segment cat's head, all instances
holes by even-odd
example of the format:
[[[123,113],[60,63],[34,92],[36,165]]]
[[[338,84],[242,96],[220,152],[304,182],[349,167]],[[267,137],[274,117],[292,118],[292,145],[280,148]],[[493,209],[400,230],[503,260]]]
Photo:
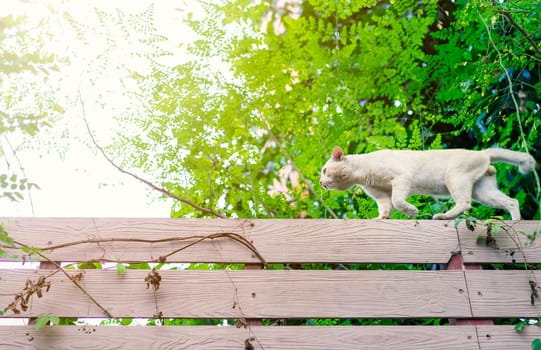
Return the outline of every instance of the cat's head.
[[[350,162],[344,154],[343,150],[337,146],[334,149],[331,157],[322,169],[320,180],[320,185],[327,189],[346,190],[354,184],[351,179],[352,178],[351,173],[352,171]]]

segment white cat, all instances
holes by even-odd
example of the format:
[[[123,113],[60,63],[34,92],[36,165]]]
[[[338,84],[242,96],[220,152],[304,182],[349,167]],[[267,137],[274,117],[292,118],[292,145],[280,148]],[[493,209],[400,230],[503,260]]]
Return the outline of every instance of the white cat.
[[[455,202],[455,206],[447,212],[433,215],[433,219],[452,219],[471,208],[471,198],[489,207],[505,209],[510,213],[512,220],[521,220],[518,201],[509,197],[497,189],[496,170],[490,163],[503,162],[518,166],[521,173],[526,174],[536,168],[536,162],[532,156],[526,153],[497,148],[492,148],[481,151],[458,149],[417,151],[401,150],[383,150],[365,154],[353,155],[345,155],[341,147],[335,147],[331,157],[322,169],[320,184],[327,189],[346,190],[356,184],[361,186],[365,192],[377,202],[379,214],[378,219],[388,219],[393,207],[410,216],[418,216],[418,209],[406,201],[409,195],[422,194],[438,196],[451,196]]]

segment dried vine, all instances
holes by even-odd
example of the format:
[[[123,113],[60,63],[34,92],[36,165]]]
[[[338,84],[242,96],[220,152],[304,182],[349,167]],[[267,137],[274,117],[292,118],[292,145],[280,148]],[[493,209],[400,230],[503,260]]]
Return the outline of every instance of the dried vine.
[[[486,245],[497,250],[501,249],[498,245],[495,237],[494,236],[500,229],[504,231],[509,239],[511,240],[520,254],[524,264],[524,268],[529,274],[530,300],[531,305],[535,305],[535,300],[539,298],[538,290],[541,290],[541,286],[538,281],[531,264],[530,264],[524,252],[524,248],[521,241],[517,236],[518,234],[511,224],[509,225],[502,221],[496,220],[487,220],[486,225]],[[512,257],[512,262],[515,263],[516,261],[514,257],[515,253],[515,250],[505,249],[506,254],[508,254]]]
[[[155,259],[149,261],[162,263],[166,262],[168,257],[204,241],[209,240],[214,241],[220,238],[226,238],[235,241],[250,250],[259,260],[261,264],[266,265],[266,261],[253,244],[240,234],[228,232],[204,235],[195,235],[187,237],[173,237],[158,239],[138,239],[108,238],[102,239],[94,238],[65,243],[41,248],[37,247],[32,247],[26,244],[16,240],[12,240],[13,244],[8,247],[22,250],[38,256],[43,260],[53,264],[57,268],[48,274],[39,276],[35,282],[28,279],[23,290],[15,295],[13,302],[4,309],[9,310],[16,314],[20,314],[20,310],[25,311],[28,309],[28,304],[31,297],[35,295],[41,298],[43,294],[43,291],[48,292],[53,285],[48,279],[60,272],[61,272],[94,304],[108,317],[112,319],[116,318],[102,305],[79,283],[85,275],[81,271],[71,276],[59,263],[52,260],[43,253],[45,252],[83,244],[98,244],[109,242],[135,242],[151,244],[156,243],[185,241],[190,240],[195,240],[182,247],[173,250]],[[156,313],[154,317],[161,319],[164,314],[158,310],[156,293],[160,286],[161,277],[157,270],[153,269],[146,277],[144,281],[149,289],[151,286],[156,304]],[[114,262],[118,260],[102,258],[101,261]],[[228,274],[228,275],[236,291],[235,283]],[[240,308],[238,299],[233,302]]]
[[[250,250],[259,260],[262,265],[267,265],[266,261],[256,248],[253,243],[241,235],[233,232],[222,232],[205,235],[195,235],[184,237],[170,237],[158,239],[121,238],[117,238],[113,237],[109,238],[92,238],[43,247],[30,247],[18,241],[12,241],[29,251],[52,251],[58,249],[85,244],[97,244],[115,242],[125,242],[146,243],[151,244],[195,240],[186,245],[165,254],[155,259],[145,260],[145,262],[157,262],[162,263],[166,262],[167,258],[197,244],[207,240],[215,240],[221,238],[227,238],[239,243]],[[99,260],[107,262],[117,262],[119,259],[109,259],[104,257]]]

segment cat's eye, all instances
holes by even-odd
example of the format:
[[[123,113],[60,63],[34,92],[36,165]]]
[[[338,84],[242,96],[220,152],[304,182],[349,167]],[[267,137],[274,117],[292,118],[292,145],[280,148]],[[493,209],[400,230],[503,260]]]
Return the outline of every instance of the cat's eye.
[[[323,171],[323,175],[326,175],[326,168],[324,168]]]

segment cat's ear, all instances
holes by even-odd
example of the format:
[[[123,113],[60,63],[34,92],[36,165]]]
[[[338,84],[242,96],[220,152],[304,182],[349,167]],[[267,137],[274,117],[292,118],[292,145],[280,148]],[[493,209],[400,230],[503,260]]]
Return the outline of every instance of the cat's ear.
[[[344,155],[343,151],[339,146],[335,146],[333,150],[332,157],[332,159],[336,161],[340,161],[344,159]]]

